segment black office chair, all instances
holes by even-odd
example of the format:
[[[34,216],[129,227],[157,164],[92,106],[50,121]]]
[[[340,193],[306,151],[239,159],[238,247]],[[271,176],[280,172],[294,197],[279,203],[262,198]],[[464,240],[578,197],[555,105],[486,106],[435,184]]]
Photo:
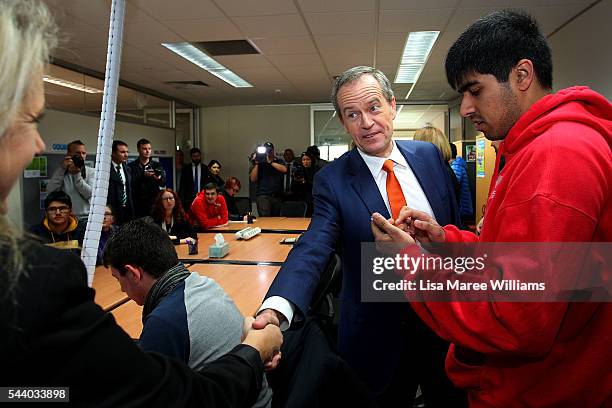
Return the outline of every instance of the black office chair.
[[[302,201],[286,201],[282,203],[280,212],[280,216],[285,217],[298,217],[302,218],[306,217],[307,207],[307,203]]]
[[[337,253],[333,253],[325,269],[322,273],[318,284],[313,295],[309,313],[320,325],[331,344],[336,344],[336,333],[334,327],[337,323],[338,310],[340,306],[338,296],[340,291],[342,278],[342,271],[341,258]]]
[[[247,213],[251,211],[251,202],[249,198],[247,197],[235,197],[234,199],[236,203],[236,205],[238,209],[239,215],[243,216],[247,214]]]

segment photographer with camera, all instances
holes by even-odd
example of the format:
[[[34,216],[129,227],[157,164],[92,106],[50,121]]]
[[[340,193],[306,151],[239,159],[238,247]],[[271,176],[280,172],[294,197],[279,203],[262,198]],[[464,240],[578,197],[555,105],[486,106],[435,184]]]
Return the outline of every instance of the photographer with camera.
[[[288,172],[287,167],[283,161],[276,158],[274,154],[274,146],[270,141],[261,146],[258,146],[250,158],[251,162],[251,167],[249,175],[251,182],[257,183],[256,192],[256,201],[259,216],[280,216],[281,198],[283,190],[283,175]]]
[[[128,167],[132,177],[132,191],[136,218],[152,215],[151,213],[155,199],[161,188],[165,186],[166,182],[166,175],[160,163],[152,160],[152,149],[150,140],[142,138],[137,143],[137,149],[139,153],[139,158],[129,163]]]
[[[61,166],[53,174],[47,185],[47,192],[59,191],[63,191],[70,196],[72,203],[72,213],[81,221],[86,221],[88,217],[90,205],[90,200],[95,177],[95,170],[91,167],[85,166],[84,162],[87,154],[85,144],[79,140],[75,140],[67,145],[67,154],[64,159]]]

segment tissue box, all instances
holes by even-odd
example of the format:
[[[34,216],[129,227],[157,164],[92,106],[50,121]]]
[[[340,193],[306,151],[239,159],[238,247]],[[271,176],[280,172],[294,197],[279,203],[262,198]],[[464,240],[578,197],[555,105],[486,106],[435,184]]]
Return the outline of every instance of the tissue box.
[[[225,243],[219,244],[215,243],[215,244],[210,245],[208,249],[208,254],[209,258],[221,258],[225,256],[229,253],[229,243],[227,242],[223,242]]]

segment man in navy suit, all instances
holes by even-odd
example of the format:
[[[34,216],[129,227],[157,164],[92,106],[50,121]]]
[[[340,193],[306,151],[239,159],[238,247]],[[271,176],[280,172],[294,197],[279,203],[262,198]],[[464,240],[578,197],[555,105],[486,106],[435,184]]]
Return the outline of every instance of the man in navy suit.
[[[115,214],[116,224],[121,225],[129,221],[134,218],[134,207],[132,195],[132,182],[131,174],[126,164],[128,159],[128,145],[124,142],[120,140],[114,140],[112,146],[112,159],[109,180],[107,203],[112,206]]]
[[[433,144],[413,141],[394,142],[392,138],[396,104],[389,81],[382,72],[370,67],[355,67],[345,72],[336,79],[332,93],[332,100],[339,118],[357,147],[328,165],[317,174],[314,181],[314,212],[310,226],[292,250],[268,292],[253,326],[258,329],[272,323],[284,329],[305,319],[320,276],[335,249],[341,253],[343,274],[338,341],[338,351],[365,382],[381,406],[396,406],[398,399],[410,407],[417,385],[421,385],[427,407],[457,407],[465,404],[462,394],[454,389],[444,373],[444,360],[448,344],[434,334],[416,316],[407,303],[361,303],[361,269],[360,260],[361,242],[374,242],[370,224],[371,216],[376,211],[391,219],[391,213],[386,184],[387,172],[382,168],[385,160],[390,158],[406,202],[421,209],[440,222],[459,223],[452,184],[439,152]]]

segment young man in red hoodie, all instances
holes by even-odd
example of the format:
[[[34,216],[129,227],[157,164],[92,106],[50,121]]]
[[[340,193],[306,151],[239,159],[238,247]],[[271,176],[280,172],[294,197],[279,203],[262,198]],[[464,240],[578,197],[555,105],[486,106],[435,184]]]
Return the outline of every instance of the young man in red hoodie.
[[[228,224],[228,209],[224,197],[218,194],[216,184],[210,183],[205,185],[205,189],[198,194],[191,207],[191,211],[199,224],[201,229],[205,230],[215,226],[220,226]]]
[[[493,176],[481,237],[452,226],[441,227],[424,213],[404,207],[394,226],[377,213],[373,217],[373,231],[378,242],[415,243],[414,238],[423,242],[612,242],[612,106],[607,99],[586,87],[578,86],[552,93],[552,66],[550,50],[536,22],[526,14],[509,11],[498,11],[479,20],[466,29],[450,49],[446,61],[447,78],[451,86],[462,94],[461,114],[471,120],[488,139],[501,141],[497,161],[504,155],[505,167]],[[612,407],[612,303],[435,302],[412,302],[416,312],[437,334],[451,342],[446,364],[449,377],[456,385],[468,391],[471,407]],[[540,265],[543,273],[555,273],[555,266]],[[515,264],[517,271],[526,266]]]

